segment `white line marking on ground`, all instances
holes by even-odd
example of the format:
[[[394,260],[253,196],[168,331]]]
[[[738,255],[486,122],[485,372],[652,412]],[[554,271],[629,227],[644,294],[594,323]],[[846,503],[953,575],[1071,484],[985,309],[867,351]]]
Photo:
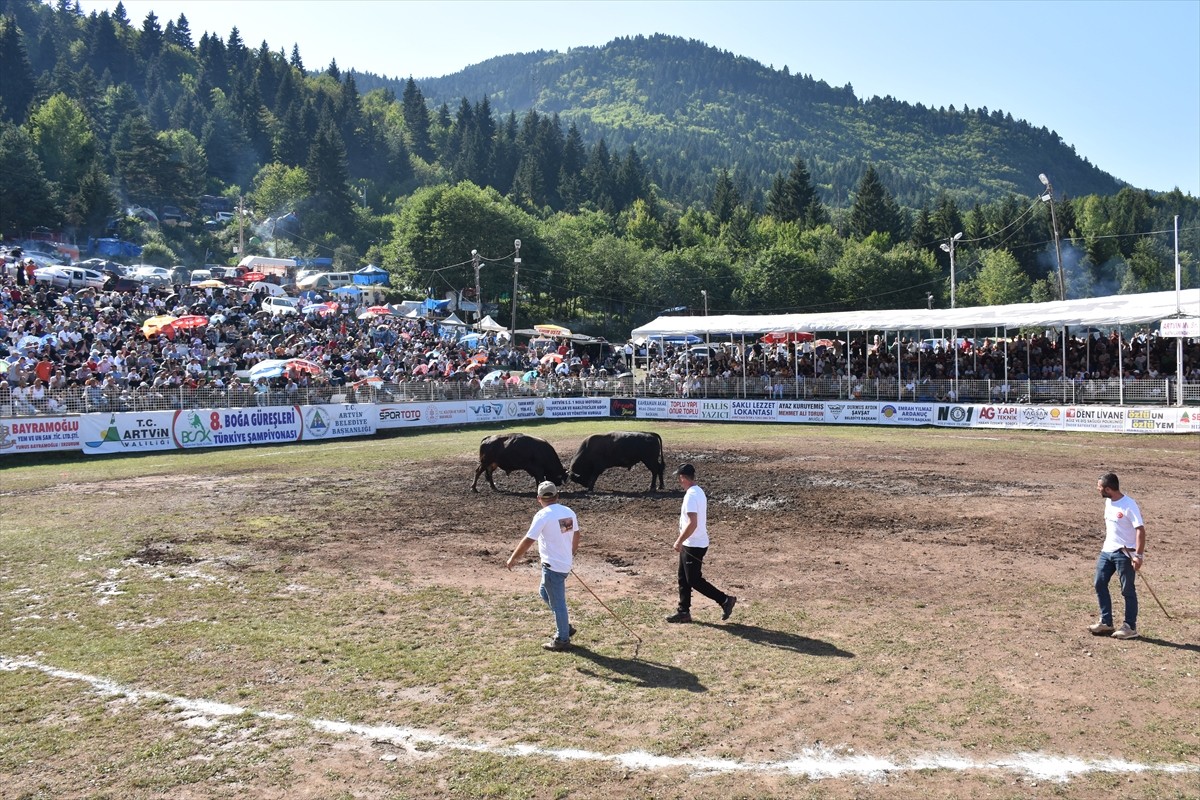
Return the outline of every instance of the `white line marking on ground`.
[[[900,761],[878,756],[841,754],[826,748],[807,748],[788,761],[746,762],[733,759],[661,756],[639,751],[611,754],[568,748],[551,748],[527,744],[504,745],[458,739],[419,729],[388,725],[371,726],[339,721],[301,718],[291,714],[252,710],[234,705],[123,686],[111,680],[56,668],[28,659],[11,659],[0,655],[0,671],[33,670],[58,679],[86,683],[103,695],[118,695],[131,701],[148,700],[164,701],[191,717],[183,723],[195,727],[209,727],[208,721],[194,717],[224,717],[244,715],[271,721],[299,721],[323,732],[386,742],[405,749],[411,754],[428,756],[435,749],[483,753],[508,757],[541,757],[564,761],[606,762],[629,769],[650,770],[682,769],[694,773],[778,773],[815,778],[880,778],[890,774],[934,770],[957,772],[997,772],[1016,773],[1037,779],[1064,782],[1087,773],[1200,773],[1200,763],[1145,764],[1118,759],[1086,759],[1026,752],[982,762],[950,754],[929,754]]]

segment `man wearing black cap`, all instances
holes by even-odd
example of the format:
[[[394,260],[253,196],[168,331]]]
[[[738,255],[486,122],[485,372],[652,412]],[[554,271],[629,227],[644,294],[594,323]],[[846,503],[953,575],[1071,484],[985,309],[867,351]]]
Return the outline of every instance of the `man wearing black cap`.
[[[565,585],[566,580],[571,571],[580,540],[580,531],[577,516],[571,509],[558,502],[559,487],[551,481],[543,481],[538,486],[537,499],[541,508],[534,517],[528,530],[506,562],[509,571],[536,541],[541,562],[542,578],[539,594],[555,616],[556,635],[542,646],[545,650],[564,651],[571,648],[570,638],[575,632],[569,621]]]
[[[684,464],[675,472],[685,492],[679,522],[679,533],[673,547],[680,554],[678,573],[679,601],[677,612],[665,618],[668,623],[691,623],[690,605],[693,588],[722,607],[722,620],[728,620],[738,599],[721,591],[709,583],[702,575],[702,562],[709,545],[707,526],[707,499],[703,490],[695,481],[695,467],[690,464]]]

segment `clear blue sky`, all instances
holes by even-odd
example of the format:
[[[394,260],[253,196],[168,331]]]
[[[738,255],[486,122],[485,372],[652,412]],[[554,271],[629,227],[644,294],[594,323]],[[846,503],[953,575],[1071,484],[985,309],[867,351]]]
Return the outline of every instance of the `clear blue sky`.
[[[440,77],[499,54],[600,45],[618,36],[661,33],[699,40],[721,49],[840,86],[851,83],[860,99],[878,95],[926,105],[1000,109],[1055,132],[1099,167],[1137,187],[1200,194],[1200,0],[1033,2],[1022,0],[963,2],[736,2],[526,1],[444,2],[368,0],[124,0],[129,17],[138,27],[150,10],[164,23],[184,13],[197,40],[204,30],[226,37],[235,24],[248,46],[290,50],[297,43],[307,69],[322,68],[335,58],[340,68],[398,77]],[[81,0],[84,12],[115,7],[116,0]],[[1030,176],[1030,193],[1038,192],[1037,174]],[[1053,180],[1054,164],[1044,167]]]

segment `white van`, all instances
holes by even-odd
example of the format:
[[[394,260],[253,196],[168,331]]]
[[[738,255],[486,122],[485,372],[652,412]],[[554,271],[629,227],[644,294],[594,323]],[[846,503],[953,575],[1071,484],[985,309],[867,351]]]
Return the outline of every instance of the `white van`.
[[[306,276],[297,283],[297,287],[303,291],[309,291],[334,290],[346,286],[350,286],[354,284],[352,272],[325,272]]]

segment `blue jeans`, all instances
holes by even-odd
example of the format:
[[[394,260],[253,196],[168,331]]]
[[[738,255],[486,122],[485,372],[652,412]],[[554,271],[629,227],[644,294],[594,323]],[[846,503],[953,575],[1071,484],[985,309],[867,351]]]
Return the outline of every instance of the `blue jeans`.
[[[1135,585],[1136,572],[1133,568],[1131,558],[1124,552],[1119,550],[1114,552],[1101,552],[1097,561],[1095,574],[1094,585],[1100,608],[1101,622],[1111,625],[1113,620],[1112,601],[1108,586],[1114,572],[1118,574],[1122,593],[1125,603],[1125,623],[1135,630],[1138,612],[1138,602]]]
[[[557,638],[565,643],[570,640],[568,611],[566,601],[565,583],[569,573],[563,573],[552,570],[549,565],[542,563],[542,580],[540,588],[540,596],[554,614],[556,623]]]

